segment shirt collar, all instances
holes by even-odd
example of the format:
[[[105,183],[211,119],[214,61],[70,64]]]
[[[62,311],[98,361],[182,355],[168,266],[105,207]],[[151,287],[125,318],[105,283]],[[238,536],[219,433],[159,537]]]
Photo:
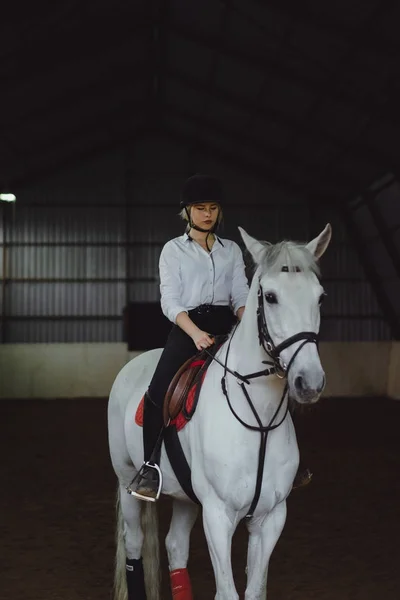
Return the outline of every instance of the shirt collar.
[[[192,241],[192,238],[185,232],[182,237],[183,237],[183,241],[188,242]],[[224,246],[224,245],[222,241],[218,236],[214,234],[216,239],[223,248]]]

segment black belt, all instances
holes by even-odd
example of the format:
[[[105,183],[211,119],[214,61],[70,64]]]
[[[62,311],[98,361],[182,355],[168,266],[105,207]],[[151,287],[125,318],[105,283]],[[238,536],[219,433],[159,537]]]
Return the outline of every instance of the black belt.
[[[231,308],[227,305],[218,305],[206,304],[202,304],[195,308],[188,311],[189,313],[206,314],[221,312],[226,312],[228,309],[231,313]]]

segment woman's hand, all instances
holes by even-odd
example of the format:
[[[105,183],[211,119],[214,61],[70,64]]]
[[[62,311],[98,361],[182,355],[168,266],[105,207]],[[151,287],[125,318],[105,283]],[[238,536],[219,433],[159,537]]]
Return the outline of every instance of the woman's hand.
[[[198,330],[191,336],[196,347],[200,352],[202,349],[210,347],[214,342],[214,339],[207,333],[201,330]]]
[[[210,346],[214,343],[214,339],[208,333],[201,330],[195,324],[190,318],[186,312],[182,312],[177,315],[176,323],[187,335],[191,337],[196,347],[199,351]]]

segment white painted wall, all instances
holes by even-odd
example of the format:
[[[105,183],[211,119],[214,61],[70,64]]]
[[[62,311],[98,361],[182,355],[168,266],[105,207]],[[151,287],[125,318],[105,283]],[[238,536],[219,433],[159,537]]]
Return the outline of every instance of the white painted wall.
[[[7,344],[0,347],[0,398],[39,398],[106,397],[117,374],[124,364],[140,352],[129,353],[123,343],[83,344]],[[327,375],[327,385],[325,396],[346,397],[375,396],[388,396],[400,400],[400,343],[382,342],[371,343],[363,342],[327,342],[320,345],[321,358]]]
[[[320,344],[320,351],[321,359],[327,378],[327,384],[324,394],[326,396],[349,397],[372,396],[388,396],[388,372],[394,345],[390,342],[327,342]]]

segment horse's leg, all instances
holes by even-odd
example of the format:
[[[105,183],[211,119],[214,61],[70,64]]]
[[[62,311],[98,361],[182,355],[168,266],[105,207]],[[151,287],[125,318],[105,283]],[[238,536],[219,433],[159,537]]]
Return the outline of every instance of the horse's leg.
[[[271,513],[258,519],[253,519],[247,524],[250,536],[249,537],[247,567],[247,586],[245,594],[245,600],[266,600],[267,594],[267,579],[270,557],[283,529],[286,519],[286,502],[284,501],[275,507]]]
[[[228,514],[226,506],[222,503],[220,499],[214,496],[209,496],[203,506],[203,518],[204,528],[216,581],[216,593],[215,600],[238,600],[239,597],[235,587],[232,570],[231,561],[231,546],[233,534],[236,528],[238,520],[236,513]]]
[[[189,554],[189,548],[190,534],[198,513],[198,506],[189,502],[180,501],[175,499],[173,502],[173,512],[169,531],[166,540],[166,547],[168,555],[172,595],[175,600],[193,600],[190,581],[187,569],[187,565]]]

